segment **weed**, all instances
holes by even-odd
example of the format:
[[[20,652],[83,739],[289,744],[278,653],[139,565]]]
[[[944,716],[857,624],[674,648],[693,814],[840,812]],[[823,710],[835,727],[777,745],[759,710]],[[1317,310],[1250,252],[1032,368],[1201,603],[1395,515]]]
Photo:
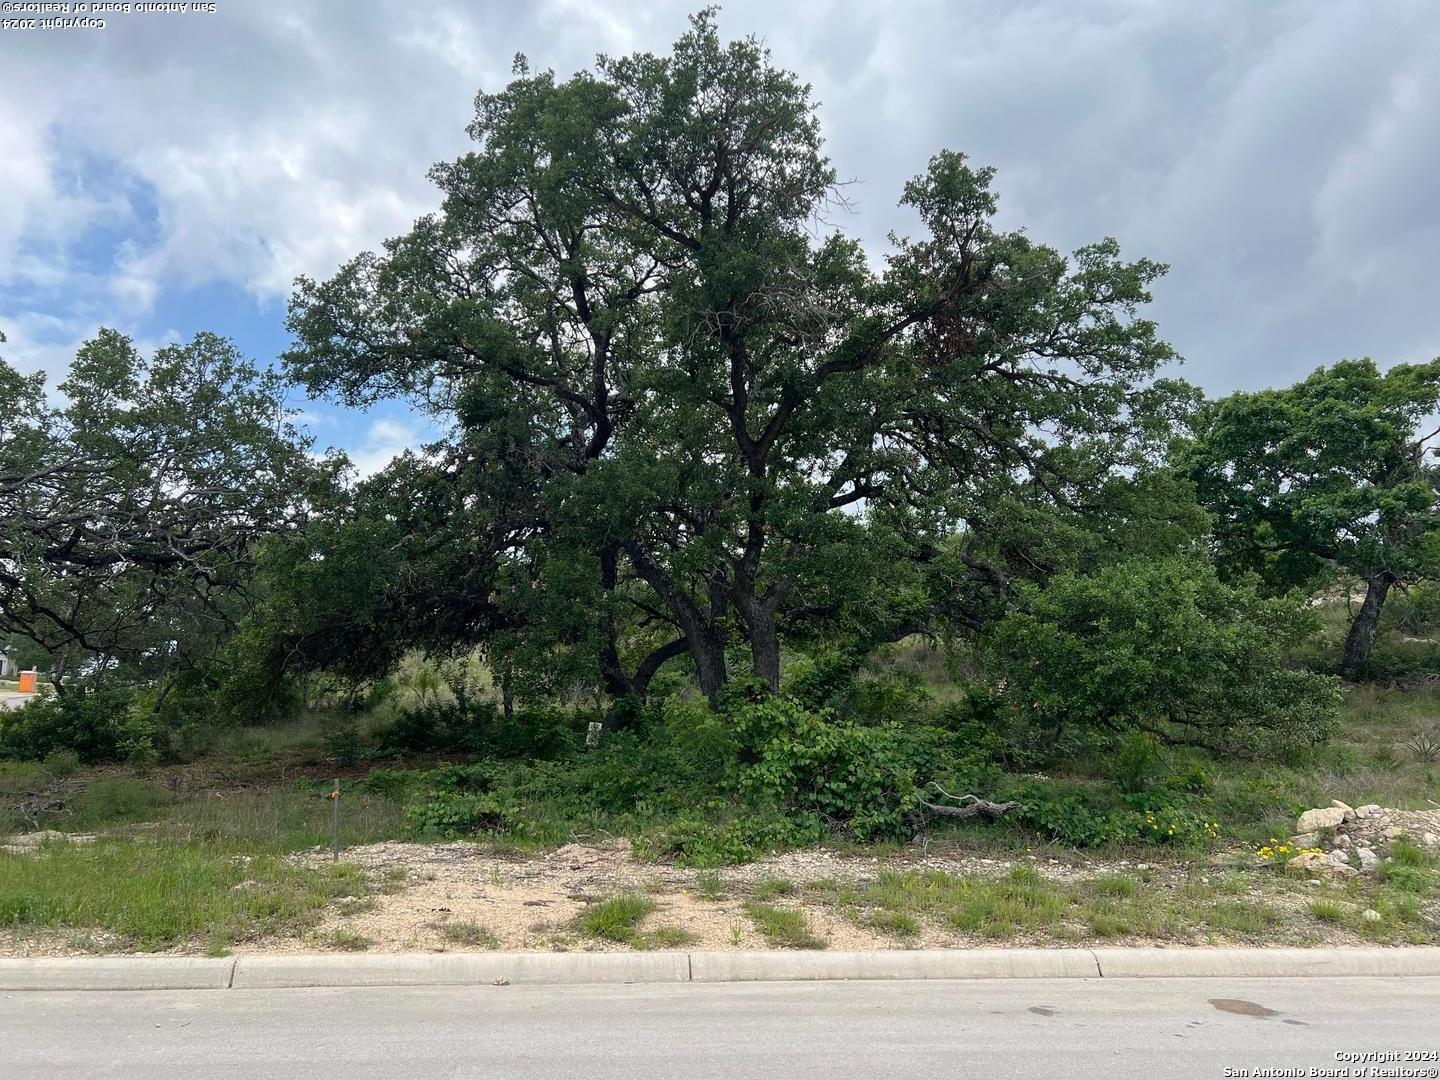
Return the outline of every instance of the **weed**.
[[[622,943],[633,943],[636,939],[640,922],[656,908],[656,902],[648,896],[633,893],[619,895],[591,905],[577,916],[574,929],[587,936]]]
[[[1349,921],[1352,911],[1348,905],[1332,899],[1324,898],[1318,898],[1310,902],[1308,909],[1310,914],[1319,921],[1335,924],[1343,924]]]
[[[495,934],[487,928],[475,923],[466,921],[449,921],[439,927],[442,938],[449,943],[475,948],[492,949],[498,948],[500,943]]]
[[[154,783],[128,777],[98,780],[85,786],[77,795],[72,804],[72,812],[66,821],[66,828],[81,831],[95,830],[119,823],[149,819],[158,816],[171,800],[167,792]]]
[[[704,900],[715,901],[721,899],[725,894],[725,888],[723,879],[718,873],[712,870],[698,872],[695,879],[695,893]]]
[[[785,908],[752,900],[745,903],[743,910],[759,932],[772,944],[782,948],[805,949],[823,949],[826,943],[812,932],[804,912],[796,908]]]
[[[859,920],[862,925],[881,932],[904,936],[914,936],[920,932],[920,922],[913,916],[907,913],[882,909],[864,914]]]
[[[785,878],[771,877],[765,877],[756,882],[751,891],[753,899],[764,902],[770,901],[783,896],[788,896],[795,892],[795,886],[793,882]]]
[[[675,926],[662,926],[649,933],[644,935],[641,942],[642,947],[660,949],[677,948],[692,944],[695,940],[695,936],[685,929]]]
[[[1137,885],[1134,879],[1121,874],[1105,874],[1094,879],[1090,884],[1092,890],[1099,895],[1112,897],[1127,898],[1135,896],[1137,891]]]
[[[150,950],[182,945],[208,932],[215,941],[215,928],[222,928],[227,943],[269,934],[291,932],[313,923],[327,903],[337,897],[358,895],[364,886],[357,869],[343,865],[310,870],[269,854],[248,855],[213,845],[103,838],[91,844],[49,843],[30,856],[0,852],[0,925],[102,929],[120,935],[136,949]]]
[[[374,941],[354,931],[344,927],[335,929],[328,937],[322,940],[321,944],[343,951],[352,952],[366,951],[373,947]]]

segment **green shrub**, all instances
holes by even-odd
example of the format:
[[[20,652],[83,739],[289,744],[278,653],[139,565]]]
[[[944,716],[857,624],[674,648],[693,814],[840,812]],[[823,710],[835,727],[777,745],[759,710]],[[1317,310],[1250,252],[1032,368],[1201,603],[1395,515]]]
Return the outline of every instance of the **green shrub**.
[[[561,755],[576,744],[576,734],[566,727],[563,713],[556,709],[523,709],[506,718],[496,704],[486,701],[471,701],[463,703],[432,701],[421,706],[401,712],[393,722],[376,735],[376,749],[379,754],[426,753],[454,753],[481,754],[510,759],[550,759]]]
[[[921,801],[919,786],[932,778],[946,754],[947,736],[941,729],[893,724],[865,725],[841,720],[828,710],[811,710],[787,695],[774,694],[741,703],[731,715],[749,763],[739,771],[736,786],[741,795],[781,808],[788,816],[829,822],[857,840],[901,838],[910,834]]]
[[[1297,596],[1267,598],[1250,586],[1221,583],[1210,565],[1182,559],[1131,560],[1087,574],[1059,573],[1043,588],[1025,582],[1017,586],[1014,610],[995,625],[986,642],[993,665],[1004,678],[1006,707],[1030,725],[1059,735],[1074,727],[1111,739],[1125,732],[1145,728],[1169,739],[1197,743],[1226,754],[1272,755],[1322,743],[1334,729],[1340,702],[1337,680],[1287,666],[1286,649],[1314,631],[1314,616]]]
[[[1159,749],[1157,740],[1147,732],[1127,731],[1117,739],[1111,753],[1106,757],[1103,770],[1122,792],[1133,794],[1143,792],[1150,784],[1158,765]]]
[[[512,808],[505,807],[495,796],[483,794],[467,794],[453,792],[435,792],[407,806],[405,811],[408,824],[416,831],[423,835],[449,838],[473,833],[502,832],[512,827],[516,820]]]
[[[1434,885],[1434,875],[1426,870],[1397,861],[1397,862],[1382,864],[1380,877],[1387,885],[1405,892],[1428,893]]]
[[[792,819],[777,812],[744,814],[729,818],[719,816],[732,808],[717,802],[710,806],[709,813],[701,812],[677,819],[655,834],[647,836],[640,845],[640,854],[653,858],[673,858],[682,865],[699,868],[709,868],[746,862],[789,848],[819,841],[824,835],[824,824],[817,818]]]
[[[149,760],[156,750],[156,726],[153,714],[137,705],[133,692],[114,688],[91,688],[79,683],[68,688],[63,696],[41,697],[14,711],[0,712],[0,756],[39,761],[57,752],[73,752],[81,763],[90,764]]]

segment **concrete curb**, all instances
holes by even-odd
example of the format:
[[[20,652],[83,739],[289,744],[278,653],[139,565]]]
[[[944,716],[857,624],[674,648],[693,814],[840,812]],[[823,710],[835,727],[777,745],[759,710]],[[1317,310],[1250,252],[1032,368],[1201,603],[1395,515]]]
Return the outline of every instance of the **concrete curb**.
[[[1440,976],[1440,948],[1415,947],[1411,948],[1323,948],[1319,949],[1289,948],[1265,949],[1219,948],[1204,949],[1106,948],[1092,950],[1103,978],[1199,977],[1305,977]]]
[[[995,978],[1096,978],[1101,974],[1089,950],[1027,950],[978,949],[974,950],[735,952],[705,952],[690,954],[692,982],[814,980],[990,979]]]
[[[230,986],[237,960],[178,957],[135,958],[131,957],[105,957],[101,958],[66,958],[0,959],[0,990],[152,990],[225,989]]]
[[[1168,949],[983,949],[845,952],[805,951],[746,952],[341,954],[247,956],[236,959],[144,957],[0,959],[0,991],[236,989],[381,986],[727,982],[818,980],[965,980],[1035,978],[1294,977],[1383,977],[1440,976],[1440,948],[1270,949],[1176,948]]]
[[[338,986],[633,983],[687,982],[690,977],[689,954],[672,952],[637,953],[499,953],[399,954],[364,956],[321,955],[244,957],[237,960],[233,987],[237,989]]]

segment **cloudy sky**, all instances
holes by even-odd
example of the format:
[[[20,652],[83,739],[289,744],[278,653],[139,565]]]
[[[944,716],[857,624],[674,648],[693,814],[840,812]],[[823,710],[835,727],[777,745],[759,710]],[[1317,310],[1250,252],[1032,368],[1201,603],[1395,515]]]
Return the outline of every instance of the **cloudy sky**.
[[[905,225],[894,205],[902,183],[944,145],[998,168],[1003,220],[1065,250],[1110,234],[1129,252],[1170,263],[1152,312],[1187,362],[1183,374],[1214,392],[1283,383],[1341,356],[1370,355],[1385,364],[1440,356],[1440,182],[1440,4],[1432,0],[1031,0],[793,0],[729,0],[720,12],[723,33],[761,35],[780,62],[814,83],[832,156],[855,205],[843,224],[878,252],[889,229]],[[252,356],[269,360],[285,346],[284,302],[295,274],[323,275],[435,205],[426,166],[462,152],[474,91],[504,84],[515,52],[567,75],[602,53],[663,49],[683,31],[691,4],[626,0],[524,0],[461,3],[369,0],[218,0],[216,14],[110,16],[104,30],[7,31],[0,35],[0,325],[10,363],[59,375],[77,343],[103,324],[121,328],[148,346],[208,328],[232,337]],[[422,423],[397,406],[360,416],[298,399],[322,444],[344,445],[369,470],[421,436]]]

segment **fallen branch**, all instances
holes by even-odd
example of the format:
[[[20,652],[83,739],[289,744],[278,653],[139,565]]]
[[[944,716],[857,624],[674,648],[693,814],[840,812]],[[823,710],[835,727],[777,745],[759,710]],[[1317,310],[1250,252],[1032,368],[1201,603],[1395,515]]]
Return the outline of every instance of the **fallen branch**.
[[[959,818],[982,816],[994,819],[1021,805],[1017,801],[993,802],[968,793],[960,796],[951,795],[937,783],[931,781],[930,785],[944,797],[953,801],[959,805],[946,805],[931,803],[921,798],[921,806],[934,813]]]

